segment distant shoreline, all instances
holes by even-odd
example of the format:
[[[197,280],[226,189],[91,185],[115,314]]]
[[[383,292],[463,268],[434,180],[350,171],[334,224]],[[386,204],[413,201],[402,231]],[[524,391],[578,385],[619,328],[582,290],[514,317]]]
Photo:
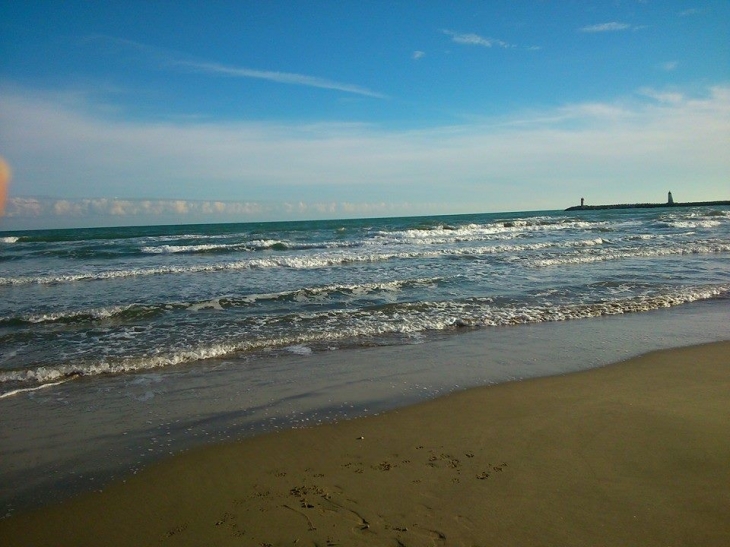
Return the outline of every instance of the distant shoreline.
[[[681,203],[677,202],[673,203],[648,203],[626,204],[596,205],[579,205],[566,208],[565,211],[588,210],[620,209],[645,208],[668,208],[683,207],[706,206],[730,206],[730,200],[721,200],[719,201],[687,202]]]

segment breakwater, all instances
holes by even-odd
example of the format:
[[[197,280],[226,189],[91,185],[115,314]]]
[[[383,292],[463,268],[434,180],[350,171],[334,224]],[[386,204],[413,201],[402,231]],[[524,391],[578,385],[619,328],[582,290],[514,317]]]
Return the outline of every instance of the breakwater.
[[[564,211],[591,210],[622,209],[631,209],[636,208],[640,209],[655,208],[697,207],[698,206],[730,206],[730,200],[720,200],[718,201],[686,202],[662,203],[647,203],[625,204],[595,205],[580,205],[569,207]]]

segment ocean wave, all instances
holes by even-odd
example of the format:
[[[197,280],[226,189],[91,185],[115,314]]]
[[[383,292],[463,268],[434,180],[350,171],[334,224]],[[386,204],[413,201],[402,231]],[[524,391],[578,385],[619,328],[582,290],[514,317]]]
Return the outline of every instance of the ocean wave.
[[[523,308],[507,307],[492,310],[480,317],[472,318],[473,324],[481,326],[502,326],[592,318],[603,316],[652,311],[659,309],[677,306],[697,301],[726,296],[730,290],[730,286],[708,288],[692,287],[681,289],[674,293],[636,296],[590,303],[571,304],[559,306],[535,306]]]
[[[669,227],[676,228],[685,229],[708,228],[713,228],[721,225],[722,224],[719,220],[697,219],[693,219],[691,220],[679,220],[667,221],[666,223]]]
[[[171,254],[182,253],[191,254],[227,251],[232,252],[250,249],[244,244],[238,243],[236,244],[207,244],[185,245],[175,245],[145,246],[140,249],[142,253],[151,254]]]
[[[439,225],[402,230],[381,230],[374,233],[374,238],[364,243],[381,245],[388,244],[407,244],[442,245],[482,240],[489,241],[496,239],[512,239],[529,232],[541,232],[562,231],[574,229],[597,229],[601,227],[610,227],[604,222],[592,222],[570,219],[557,219],[546,217],[538,217],[533,219],[523,219],[500,220],[491,223],[481,224],[472,223],[460,226]]]
[[[242,242],[228,243],[184,244],[169,244],[141,247],[140,253],[158,255],[167,254],[218,254],[242,252],[272,251],[295,251],[325,249],[347,248],[359,246],[359,243],[348,242],[296,243],[286,240],[254,240]]]
[[[410,250],[395,250],[381,249],[371,252],[361,252],[338,250],[308,255],[276,255],[259,258],[248,258],[231,262],[161,266],[118,270],[80,271],[52,275],[0,277],[0,285],[51,284],[104,280],[131,277],[157,275],[209,273],[237,270],[285,268],[292,269],[318,269],[352,264],[381,262],[395,260],[447,258],[469,258],[488,255],[503,255],[508,258],[529,251],[582,247],[603,247],[609,244],[612,250],[590,254],[580,253],[569,253],[556,256],[540,257],[523,257],[531,266],[539,267],[616,260],[643,256],[647,257],[677,254],[710,254],[730,251],[730,244],[723,242],[678,243],[675,247],[631,247],[620,250],[621,241],[598,237],[596,238],[517,244],[496,244],[466,247],[428,248],[422,249],[417,247]]]
[[[114,307],[92,310],[80,310],[31,314],[16,316],[0,317],[0,326],[16,326],[24,324],[33,324],[63,322],[63,323],[70,322],[106,319],[119,314],[130,307]]]
[[[120,270],[104,270],[96,272],[70,272],[65,274],[55,275],[0,277],[0,285],[49,284],[56,284],[86,281],[106,280],[120,278],[143,276],[172,274],[209,273],[234,270],[284,268],[297,269],[313,269],[360,263],[367,263],[397,259],[443,256],[443,252],[435,253],[414,252],[366,253],[334,253],[309,256],[281,256],[243,260],[233,262],[179,266],[164,266],[144,268],[135,268]]]
[[[668,212],[664,212],[657,217],[654,222],[654,226],[664,229],[710,229],[727,224],[727,220],[730,215],[730,211],[725,211],[717,209],[704,210],[688,209],[674,210]]]
[[[175,309],[186,309],[188,305],[178,303],[166,304],[133,304],[92,309],[77,310],[52,311],[41,313],[32,313],[15,316],[0,317],[0,326],[20,326],[24,325],[56,323],[65,324],[102,321],[112,319],[132,320],[147,319],[159,314],[168,312]]]
[[[202,344],[198,347],[134,357],[110,358],[94,361],[75,359],[71,362],[37,367],[23,370],[8,370],[0,372],[0,384],[8,389],[0,397],[21,393],[36,386],[63,382],[76,377],[135,372],[205,360],[222,358],[242,352],[279,350],[302,355],[330,348],[332,343],[347,343],[354,346],[371,345],[376,338],[378,343],[388,343],[389,337],[406,337],[421,336],[430,331],[444,332],[458,330],[465,327],[480,328],[593,318],[603,316],[644,312],[715,298],[727,298],[730,291],[730,285],[676,287],[659,293],[566,304],[498,302],[492,298],[472,298],[464,301],[406,302],[387,304],[357,310],[343,309],[319,313],[299,314],[297,322],[309,323],[311,329],[297,332],[272,330],[270,336],[225,343]],[[291,320],[283,317],[271,317],[271,324]]]
[[[333,284],[316,287],[308,287],[295,290],[272,293],[253,294],[240,297],[224,297],[217,300],[222,307],[232,307],[268,301],[296,301],[301,302],[309,300],[314,301],[320,301],[328,299],[334,296],[340,296],[350,298],[362,298],[370,296],[374,293],[384,293],[395,292],[414,287],[434,286],[444,280],[440,277],[406,279],[383,282],[356,284]]]
[[[4,237],[0,237],[0,243],[7,244],[11,244],[16,243],[21,239],[17,236],[6,236]]]
[[[122,270],[104,270],[96,272],[70,272],[65,274],[55,275],[0,277],[0,286],[34,284],[48,285],[86,281],[95,281],[142,276],[176,274],[209,273],[237,270],[283,268],[294,269],[317,269],[351,264],[380,262],[397,259],[434,258],[452,255],[482,254],[500,252],[495,248],[485,248],[481,250],[475,249],[441,250],[428,252],[416,251],[368,253],[334,253],[311,256],[285,256],[243,260],[234,262],[177,266],[164,266],[145,268],[134,268]]]
[[[358,284],[329,284],[273,293],[265,293],[234,296],[229,295],[193,302],[165,302],[150,304],[133,304],[100,308],[79,310],[53,311],[12,316],[0,317],[0,326],[18,326],[34,324],[53,323],[65,324],[102,321],[111,319],[129,321],[148,319],[173,311],[199,311],[209,309],[224,310],[250,306],[257,303],[268,302],[297,302],[301,304],[306,301],[321,302],[337,297],[346,298],[365,298],[377,293],[391,293],[413,287],[433,286],[443,280],[439,277],[433,277]]]
[[[67,363],[50,366],[43,366],[31,369],[8,371],[0,371],[0,385],[5,384],[23,386],[43,384],[54,382],[59,383],[76,377],[126,373],[177,365],[194,361],[218,358],[232,353],[239,350],[239,346],[223,344],[217,344],[212,346],[176,352],[165,355],[160,355],[82,363],[84,362]],[[18,391],[20,387],[14,387],[11,391]],[[7,392],[1,396],[7,396]]]
[[[730,243],[723,243],[719,242],[714,244],[688,244],[671,247],[635,248],[590,254],[582,253],[574,253],[560,256],[544,258],[528,259],[528,264],[534,267],[551,267],[574,264],[582,264],[639,258],[647,258],[691,254],[713,254],[730,252]]]

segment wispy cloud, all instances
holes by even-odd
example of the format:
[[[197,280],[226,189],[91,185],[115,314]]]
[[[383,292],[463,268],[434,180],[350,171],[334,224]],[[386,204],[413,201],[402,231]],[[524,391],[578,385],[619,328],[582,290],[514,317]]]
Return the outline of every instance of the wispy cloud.
[[[504,48],[513,48],[515,46],[502,40],[492,38],[488,38],[472,33],[460,33],[446,29],[441,31],[451,37],[453,42],[466,45],[475,45],[490,48],[494,46]]]
[[[334,81],[318,77],[294,73],[255,70],[247,68],[228,66],[216,63],[185,61],[174,61],[175,66],[187,68],[196,71],[224,76],[267,80],[272,82],[335,90],[377,98],[387,98],[384,94],[370,90],[361,86]]]
[[[698,15],[702,13],[702,10],[695,8],[690,8],[679,12],[679,16],[684,17]]]
[[[414,60],[418,60],[422,58],[426,55],[425,52],[418,50],[413,52],[412,57]]]
[[[95,35],[87,39],[88,41],[107,44],[115,47],[133,50],[144,55],[159,67],[169,70],[180,70],[204,73],[227,77],[258,79],[282,84],[303,86],[341,91],[347,93],[382,99],[387,98],[386,95],[356,84],[346,83],[321,77],[297,73],[268,70],[261,70],[245,67],[232,66],[214,62],[189,59],[180,53],[165,50],[134,41],[101,35]]]
[[[646,28],[646,26],[640,25],[632,25],[620,22],[608,22],[585,26],[579,29],[580,32],[589,33],[593,33],[612,32],[628,30],[640,30]]]
[[[659,91],[652,88],[641,88],[638,92],[639,94],[652,99],[661,103],[678,104],[685,100],[684,94],[676,91]]]
[[[663,70],[669,72],[676,70],[679,65],[678,61],[668,61],[661,64],[660,67]]]

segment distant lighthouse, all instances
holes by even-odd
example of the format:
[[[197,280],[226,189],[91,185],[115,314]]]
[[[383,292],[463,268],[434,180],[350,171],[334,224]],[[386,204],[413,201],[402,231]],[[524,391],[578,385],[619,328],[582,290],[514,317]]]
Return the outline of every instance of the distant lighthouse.
[[[668,193],[668,205],[673,205],[674,203],[672,193],[670,190]]]

